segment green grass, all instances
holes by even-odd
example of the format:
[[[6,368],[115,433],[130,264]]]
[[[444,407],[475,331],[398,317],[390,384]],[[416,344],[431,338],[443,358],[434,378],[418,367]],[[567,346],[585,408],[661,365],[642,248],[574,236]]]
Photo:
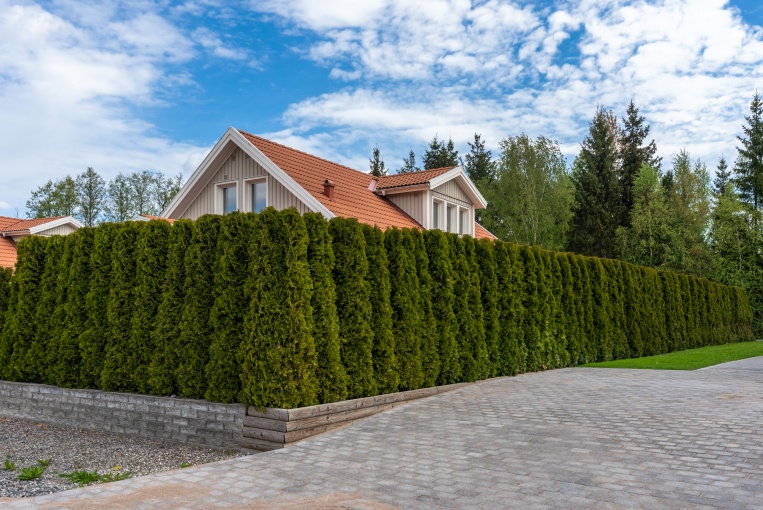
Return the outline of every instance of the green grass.
[[[754,342],[754,341],[705,347],[649,357],[626,359],[582,365],[586,367],[648,369],[679,370],[693,370],[722,363],[763,355],[763,342]]]

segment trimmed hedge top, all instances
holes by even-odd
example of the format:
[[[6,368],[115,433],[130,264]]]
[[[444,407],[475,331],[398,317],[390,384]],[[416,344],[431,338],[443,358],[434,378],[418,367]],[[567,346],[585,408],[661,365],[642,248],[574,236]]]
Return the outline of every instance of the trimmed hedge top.
[[[0,269],[0,377],[8,380],[206,399],[267,407],[291,408],[424,387],[614,359],[651,355],[694,347],[752,339],[752,314],[745,291],[699,278],[645,268],[622,262],[431,231],[390,229],[385,232],[352,219],[336,218],[328,222],[319,215],[267,209],[259,214],[206,215],[197,221],[179,220],[173,226],[161,221],[106,224],[62,237],[31,237],[19,243],[17,272]]]

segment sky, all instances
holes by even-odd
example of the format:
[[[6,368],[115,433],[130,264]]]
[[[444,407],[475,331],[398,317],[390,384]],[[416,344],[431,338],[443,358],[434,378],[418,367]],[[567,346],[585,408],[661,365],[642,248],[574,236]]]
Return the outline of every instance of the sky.
[[[65,0],[43,2],[0,0],[0,215],[23,215],[30,192],[45,183],[92,167],[108,180],[120,173],[147,170],[189,176],[230,125],[365,171],[372,148],[378,145],[389,169],[397,170],[410,149],[420,157],[432,137],[452,138],[462,154],[478,132],[497,156],[500,140],[523,133],[556,139],[570,161],[575,157],[598,105],[622,117],[631,99],[641,111],[667,167],[672,154],[684,148],[714,169],[721,154],[733,163],[737,142],[752,94],[763,87],[763,6],[756,0],[571,1],[449,0],[272,0],[111,1]]]

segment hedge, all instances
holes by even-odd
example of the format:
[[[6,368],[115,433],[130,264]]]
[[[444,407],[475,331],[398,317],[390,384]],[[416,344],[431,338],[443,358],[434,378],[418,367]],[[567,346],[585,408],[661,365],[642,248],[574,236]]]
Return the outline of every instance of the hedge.
[[[110,223],[62,237],[31,237],[19,242],[16,272],[0,270],[0,377],[9,380],[207,399],[211,401],[290,408],[411,389],[613,359],[663,353],[700,346],[752,339],[752,312],[744,290],[685,275],[659,271],[622,262],[431,231],[389,228],[386,232],[342,217],[327,221],[319,215],[268,209],[259,214],[207,215],[196,221]]]

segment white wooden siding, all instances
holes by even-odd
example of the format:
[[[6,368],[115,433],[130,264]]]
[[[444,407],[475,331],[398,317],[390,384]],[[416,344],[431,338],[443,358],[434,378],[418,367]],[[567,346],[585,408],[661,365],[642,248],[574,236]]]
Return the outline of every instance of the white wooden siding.
[[[236,181],[238,199],[237,203],[241,211],[244,197],[243,180],[268,175],[267,171],[253,160],[241,148],[236,148],[229,158],[215,171],[213,176],[201,192],[191,204],[179,217],[183,218],[196,219],[202,215],[215,213],[215,194],[219,192],[218,183]],[[289,191],[272,177],[268,177],[268,205],[274,207],[279,210],[295,206],[301,213],[309,212],[309,208]]]
[[[454,179],[447,182],[433,189],[436,197],[438,193],[445,196],[440,198],[448,199],[449,198],[464,202],[466,203],[461,205],[473,204],[467,195],[461,188]]]
[[[424,192],[420,191],[415,191],[415,192],[391,194],[386,197],[420,224],[424,226],[424,219],[425,215],[424,206]]]
[[[38,232],[34,235],[44,236],[63,235],[67,235],[72,233],[78,230],[73,226],[69,224],[65,224]]]

